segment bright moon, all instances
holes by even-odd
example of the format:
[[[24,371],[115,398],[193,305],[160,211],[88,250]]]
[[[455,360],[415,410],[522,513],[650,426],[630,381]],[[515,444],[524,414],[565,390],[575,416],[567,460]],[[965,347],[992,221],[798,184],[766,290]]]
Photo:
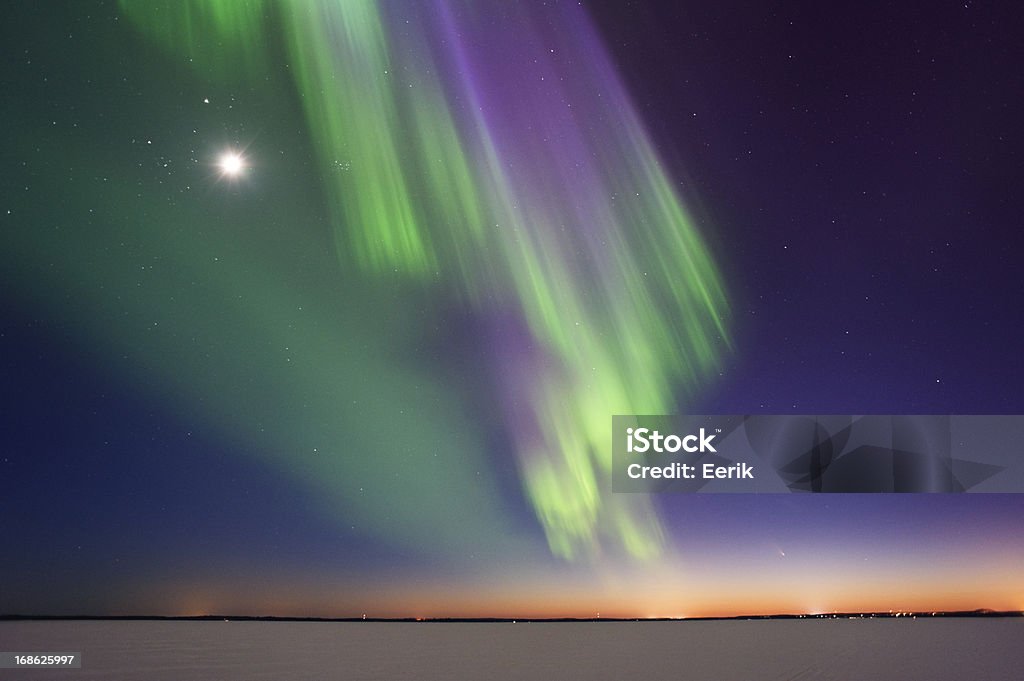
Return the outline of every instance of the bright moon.
[[[225,176],[236,177],[240,175],[245,168],[244,160],[242,156],[235,152],[227,152],[220,157],[218,165]]]

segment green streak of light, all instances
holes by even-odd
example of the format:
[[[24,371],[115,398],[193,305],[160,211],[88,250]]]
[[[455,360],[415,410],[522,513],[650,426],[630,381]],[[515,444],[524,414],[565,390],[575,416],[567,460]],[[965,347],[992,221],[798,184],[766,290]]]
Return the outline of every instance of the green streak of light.
[[[516,307],[543,353],[528,400],[543,441],[517,443],[525,494],[534,507],[553,552],[563,557],[596,556],[607,542],[640,559],[656,556],[664,539],[655,514],[646,498],[613,498],[608,491],[610,415],[675,411],[675,389],[692,395],[729,346],[726,325],[728,306],[721,280],[708,249],[666,175],[635,113],[628,106],[593,101],[590,113],[606,136],[580,139],[594,153],[592,191],[584,211],[567,200],[559,177],[531,178],[507,165],[486,117],[474,112],[470,124],[457,124],[438,74],[445,68],[414,28],[391,31],[381,3],[371,0],[337,2],[291,1],[254,5],[224,0],[205,3],[186,2],[151,11],[133,1],[122,4],[138,24],[169,46],[197,55],[216,39],[237,47],[239,54],[219,57],[254,64],[269,23],[257,18],[270,10],[284,33],[284,50],[318,155],[341,262],[380,277],[402,275],[421,282],[438,278],[485,315],[492,304]],[[537,169],[559,167],[553,150],[525,139]],[[578,72],[597,91],[608,85],[583,65]],[[585,241],[595,233],[604,240],[599,250]],[[471,100],[473,87],[464,84],[461,92]],[[465,110],[480,112],[470,100]],[[322,361],[332,354],[321,347]]]

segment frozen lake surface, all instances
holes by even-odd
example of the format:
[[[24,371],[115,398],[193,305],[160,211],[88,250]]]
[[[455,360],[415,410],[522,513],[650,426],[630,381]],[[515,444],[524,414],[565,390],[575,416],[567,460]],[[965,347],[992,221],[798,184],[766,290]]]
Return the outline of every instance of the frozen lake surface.
[[[208,680],[237,681],[302,679],[427,680],[549,679],[558,681],[608,679],[669,679],[709,681],[890,679],[894,681],[1015,680],[1024,679],[1024,619],[1020,618],[909,619],[547,623],[391,623],[111,621],[0,622],[0,652],[81,651],[83,668],[59,670],[0,670],[0,679]]]

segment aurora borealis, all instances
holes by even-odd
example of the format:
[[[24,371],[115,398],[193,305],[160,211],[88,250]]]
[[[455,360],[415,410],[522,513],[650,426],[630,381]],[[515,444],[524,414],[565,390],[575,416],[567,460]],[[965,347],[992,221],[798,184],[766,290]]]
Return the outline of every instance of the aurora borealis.
[[[1007,209],[972,181],[994,142],[964,142],[957,155],[968,177],[959,190],[936,139],[961,113],[996,136],[1010,134],[998,107],[960,112],[917,84],[857,75],[856,60],[767,16],[707,15],[654,2],[641,11],[579,3],[333,0],[122,2],[111,5],[60,4],[51,20],[26,7],[6,30],[5,159],[0,251],[6,412],[15,417],[0,458],[7,519],[0,538],[27,549],[0,558],[1,612],[216,612],[387,616],[664,615],[909,608],[1024,608],[1018,565],[1024,555],[1019,496],[843,498],[658,498],[610,493],[608,436],[612,414],[788,412],[1016,413],[1024,406],[1015,359],[1021,315],[992,299],[996,291],[1020,293],[1019,265],[1006,252]],[[919,128],[877,111],[905,90],[929,99]],[[821,82],[839,84],[865,101],[844,119]],[[990,327],[971,362],[958,350],[979,319]],[[946,73],[957,83],[978,81],[979,55]],[[745,28],[748,46],[735,41],[720,21]]]
[[[253,18],[255,13],[279,26],[325,184],[341,266],[357,266],[376,277],[403,277],[458,294],[490,330],[497,369],[496,388],[518,458],[525,489],[554,553],[567,558],[598,552],[607,541],[638,557],[657,555],[661,536],[648,506],[599,494],[608,472],[607,415],[614,413],[661,413],[672,408],[674,383],[693,389],[725,347],[726,301],[711,259],[661,166],[584,12],[579,7],[535,8],[461,7],[457,2],[401,6],[367,2],[287,2],[262,8],[230,2],[171,4],[158,10],[149,3],[124,3],[130,17],[141,12],[138,24],[157,27],[162,41],[196,55],[204,43],[255,45],[270,28]],[[259,56],[242,54],[239,71],[250,72]],[[487,29],[499,14],[502,31]],[[216,60],[229,64],[232,54],[221,52]]]

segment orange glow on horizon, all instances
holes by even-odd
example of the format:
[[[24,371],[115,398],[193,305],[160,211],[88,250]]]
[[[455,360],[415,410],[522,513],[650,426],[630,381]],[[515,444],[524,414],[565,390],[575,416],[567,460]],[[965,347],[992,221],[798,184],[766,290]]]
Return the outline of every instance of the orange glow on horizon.
[[[228,581],[182,583],[164,590],[165,602],[138,603],[136,614],[272,616],[342,618],[491,618],[526,619],[585,618],[620,619],[687,618],[846,613],[938,612],[979,610],[1022,611],[1018,584],[980,580],[969,585],[936,584],[924,579],[914,583],[830,580],[811,585],[795,579],[736,586],[704,579],[701,590],[677,581],[606,583],[576,580],[526,580],[514,583],[474,584],[441,584],[403,583],[396,581],[329,586],[309,580],[278,583],[241,584]]]

